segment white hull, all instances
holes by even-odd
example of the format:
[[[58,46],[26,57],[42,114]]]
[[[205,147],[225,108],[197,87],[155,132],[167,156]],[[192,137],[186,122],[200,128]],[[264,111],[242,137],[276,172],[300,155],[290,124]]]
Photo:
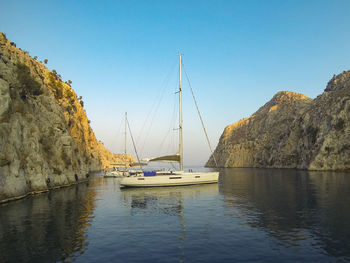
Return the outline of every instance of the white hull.
[[[119,178],[122,176],[111,174],[107,174],[103,176],[106,178]]]
[[[129,187],[146,187],[167,186],[193,185],[200,184],[217,183],[218,181],[219,172],[208,172],[204,173],[198,172],[190,172],[188,173],[180,171],[162,175],[150,176],[145,176],[141,175],[137,176],[124,177],[120,179],[120,186]]]
[[[109,177],[118,178],[123,177],[123,172],[118,171],[114,170],[115,171],[106,171],[104,175],[105,178]],[[125,172],[124,173],[125,175]]]
[[[105,171],[104,177],[123,178],[121,177],[131,176],[139,174],[143,173],[142,172],[141,170],[136,170],[132,169],[128,170],[116,170],[118,169],[110,171]]]

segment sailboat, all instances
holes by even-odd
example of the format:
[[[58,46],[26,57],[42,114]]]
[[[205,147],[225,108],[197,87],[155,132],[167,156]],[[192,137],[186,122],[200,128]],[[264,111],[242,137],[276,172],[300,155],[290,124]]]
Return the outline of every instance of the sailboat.
[[[121,178],[122,177],[129,176],[132,174],[136,174],[142,172],[141,170],[136,170],[128,169],[127,164],[126,155],[127,157],[126,144],[127,124],[127,112],[125,112],[125,122],[124,141],[124,158],[123,156],[124,162],[120,163],[114,163],[110,164],[113,165],[113,170],[107,171],[105,171],[104,176],[105,177]],[[129,163],[129,165],[132,165],[132,163]]]
[[[157,171],[145,172],[137,174],[127,176],[120,179],[120,186],[125,187],[145,187],[168,186],[193,185],[199,184],[218,183],[219,172],[194,172],[190,169],[188,173],[183,170],[183,134],[182,127],[183,129],[182,106],[182,56],[183,55],[179,54],[179,88],[178,92],[179,96],[179,148],[177,153],[173,155],[170,155],[153,158],[144,159],[141,161],[154,162],[160,162],[164,161],[173,162],[179,162],[180,171]]]

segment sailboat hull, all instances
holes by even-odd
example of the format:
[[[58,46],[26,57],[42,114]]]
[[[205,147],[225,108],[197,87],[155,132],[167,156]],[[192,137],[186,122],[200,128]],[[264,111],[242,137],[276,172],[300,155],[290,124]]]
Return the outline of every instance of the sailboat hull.
[[[120,186],[127,187],[147,187],[168,186],[177,186],[188,185],[205,184],[216,183],[218,182],[219,172],[214,172],[204,173],[196,172],[186,173],[181,171],[162,175],[150,176],[142,176],[144,175],[125,177],[120,179]]]

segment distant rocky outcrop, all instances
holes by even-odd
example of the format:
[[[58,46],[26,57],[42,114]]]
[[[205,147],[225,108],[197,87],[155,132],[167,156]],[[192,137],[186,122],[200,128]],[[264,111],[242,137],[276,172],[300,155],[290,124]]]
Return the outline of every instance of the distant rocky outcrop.
[[[315,99],[311,99],[302,94],[285,91],[279,92],[267,103],[251,116],[226,127],[214,152],[219,167],[250,167],[273,168],[293,168],[315,170],[345,170],[350,169],[350,71],[346,71],[332,78],[323,93]],[[212,155],[205,166],[215,166]]]
[[[43,63],[31,57],[26,51],[16,48],[16,44],[7,40],[5,35],[0,32],[0,202],[28,194],[32,192],[45,191],[51,188],[71,184],[87,178],[88,172],[110,167],[110,163],[124,161],[124,155],[116,155],[107,150],[101,142],[97,141],[87,118],[83,105],[83,101],[79,98],[71,87],[71,81],[64,82],[59,74],[55,70],[49,71]],[[128,161],[134,161],[133,156],[126,156]]]

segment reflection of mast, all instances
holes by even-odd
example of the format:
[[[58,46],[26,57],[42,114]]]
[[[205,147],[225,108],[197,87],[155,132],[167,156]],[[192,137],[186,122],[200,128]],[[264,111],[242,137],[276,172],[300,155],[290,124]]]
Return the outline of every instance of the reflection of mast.
[[[181,257],[178,261],[183,262],[185,259],[184,250],[184,246],[187,232],[186,227],[186,220],[184,214],[184,200],[187,198],[196,198],[199,196],[217,196],[219,192],[217,184],[208,184],[206,185],[198,185],[178,187],[136,188],[129,188],[121,189],[122,196],[122,201],[130,206],[130,215],[144,214],[159,215],[159,213],[172,216],[176,216],[175,220],[178,218],[181,229],[178,231],[179,245],[178,247],[181,253]],[[208,237],[208,232],[213,221],[215,221],[215,210],[205,228],[205,233]]]
[[[182,231],[179,236],[180,240],[180,244],[179,247],[181,251],[182,258],[178,261],[183,262],[185,261],[184,248],[184,244],[186,236],[186,225],[183,208],[184,208],[183,203],[183,196],[181,195],[180,203],[180,207],[181,209],[179,213],[180,224],[181,226]]]

